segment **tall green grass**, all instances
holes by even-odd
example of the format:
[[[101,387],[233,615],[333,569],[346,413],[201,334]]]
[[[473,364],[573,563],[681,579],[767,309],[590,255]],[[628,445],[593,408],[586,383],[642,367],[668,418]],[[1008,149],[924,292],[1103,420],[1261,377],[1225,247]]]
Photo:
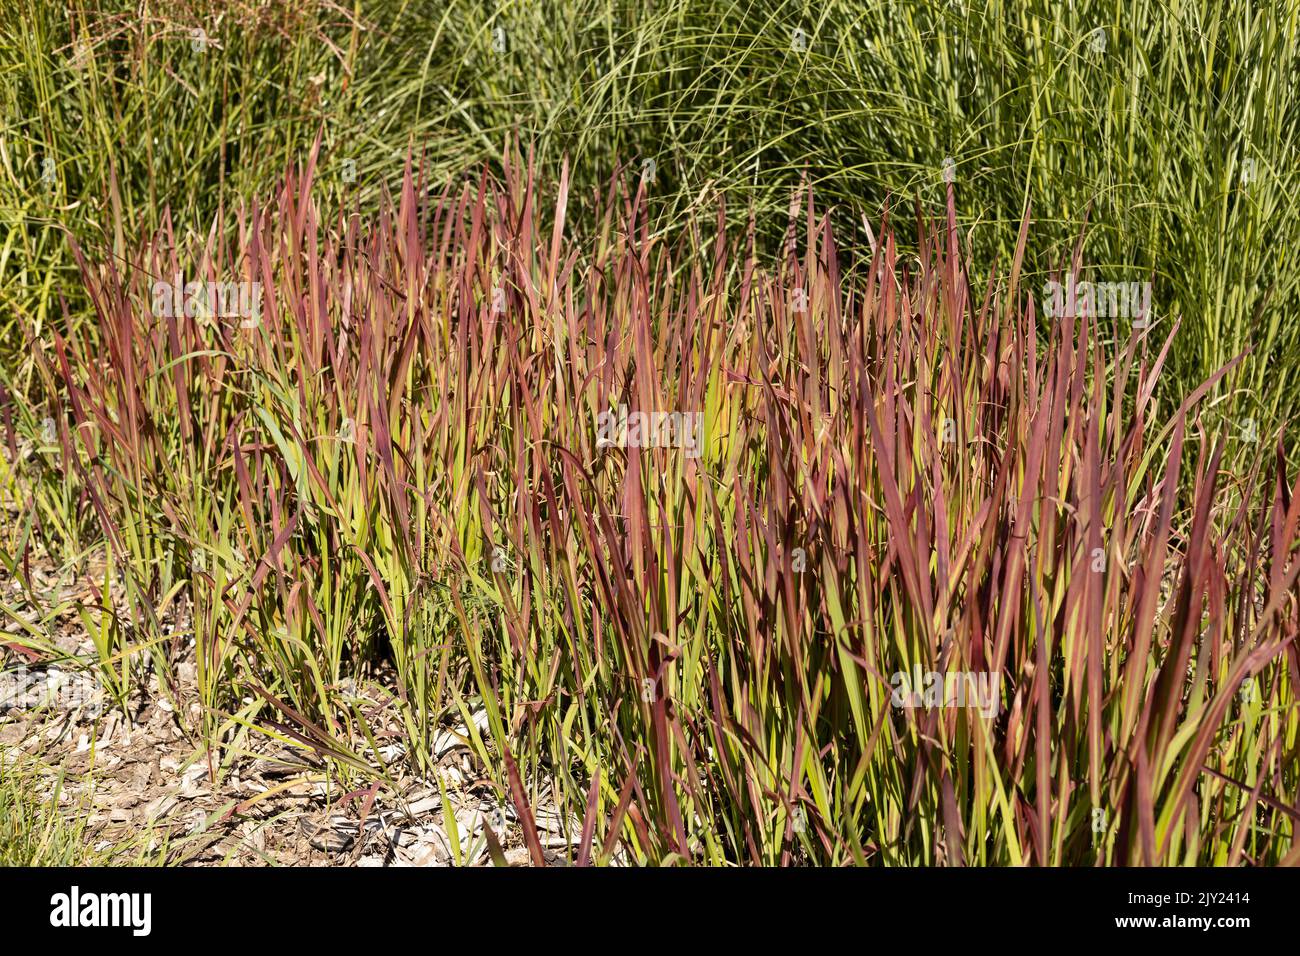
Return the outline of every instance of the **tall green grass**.
[[[0,867],[137,865],[160,865],[166,852],[166,839],[156,840],[151,830],[130,836],[110,847],[95,847],[87,831],[89,818],[81,796],[75,797],[64,788],[67,781],[62,771],[41,775],[37,763],[16,748],[0,747]]]
[[[426,4],[381,0],[349,5],[231,2],[129,5],[103,0],[61,6],[42,0],[10,0],[0,50],[0,101],[5,127],[0,155],[0,298],[5,346],[15,362],[33,345],[18,331],[61,323],[60,296],[84,308],[61,228],[127,255],[124,238],[152,233],[168,207],[179,234],[204,234],[221,206],[262,191],[324,131],[320,186],[373,204],[400,179],[401,157],[414,142],[439,177],[497,158],[507,135],[518,132],[551,164],[572,157],[575,218],[592,212],[588,198],[617,159],[652,169],[655,229],[670,229],[717,196],[760,210],[761,235],[776,241],[790,188],[807,174],[826,200],[874,212],[889,198],[941,208],[943,160],[954,160],[962,228],[980,254],[1009,256],[1026,206],[1037,226],[1024,268],[1036,281],[1067,258],[1087,219],[1087,258],[1101,278],[1154,281],[1157,315],[1186,323],[1169,359],[1170,380],[1185,390],[1248,347],[1223,414],[1276,428],[1294,409],[1297,293],[1296,87],[1298,4],[1132,3],[873,2],[842,3],[627,2],[623,0]],[[196,54],[191,31],[202,28],[213,42]]]
[[[9,752],[0,751],[7,762],[0,764],[0,866],[84,865],[92,856],[84,834],[84,823],[64,816],[56,807],[60,789],[57,785],[53,790],[54,806],[44,805],[25,789],[25,777],[20,777],[8,762]]]

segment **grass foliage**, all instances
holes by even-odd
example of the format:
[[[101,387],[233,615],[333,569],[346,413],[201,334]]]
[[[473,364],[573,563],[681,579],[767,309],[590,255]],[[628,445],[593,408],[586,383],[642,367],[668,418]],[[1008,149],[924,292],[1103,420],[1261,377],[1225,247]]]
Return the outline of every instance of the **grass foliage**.
[[[411,770],[431,770],[430,734],[445,713],[487,711],[473,746],[527,815],[525,792],[506,778],[512,760],[526,781],[555,780],[585,862],[623,846],[645,862],[1277,863],[1288,853],[1294,820],[1286,801],[1264,802],[1261,787],[1295,788],[1295,549],[1300,506],[1280,446],[1223,480],[1224,441],[1206,427],[1200,410],[1238,359],[1172,406],[1154,397],[1177,325],[1122,331],[1083,312],[1039,334],[1015,257],[1005,283],[971,271],[955,219],[921,228],[919,261],[900,259],[891,222],[878,225],[875,249],[843,254],[809,194],[796,205],[783,255],[767,262],[718,220],[656,242],[638,179],[615,181],[601,199],[601,226],[584,242],[568,238],[565,171],[552,198],[516,153],[502,178],[430,189],[416,166],[368,227],[353,213],[323,217],[313,197],[314,154],[271,204],[240,214],[237,245],[183,246],[165,231],[126,270],[82,260],[97,322],[57,347],[47,374],[70,400],[57,440],[108,540],[111,567],[130,599],[130,633],[167,668],[160,609],[182,588],[193,597],[203,723],[192,730],[231,755],[248,727],[270,727],[349,774],[374,772],[356,745],[370,733],[342,680],[383,658],[394,664]],[[148,277],[177,273],[261,282],[265,308],[256,325],[212,313],[155,320]],[[998,687],[994,712],[896,707],[889,675],[918,671],[991,673]],[[702,414],[702,447],[601,447],[599,414],[617,408]],[[125,624],[105,631],[108,684],[130,681]]]
[[[1297,271],[1295,54],[1298,6],[770,3],[354,4],[209,3],[149,6],[12,0],[0,51],[0,402],[5,442],[0,559],[30,599],[32,553],[69,567],[104,553],[101,608],[83,612],[104,686],[125,701],[147,658],[171,694],[173,668],[194,642],[200,715],[174,708],[221,769],[265,733],[310,752],[346,784],[432,771],[438,725],[464,721],[477,757],[528,828],[530,796],[550,785],[572,827],[572,862],[763,864],[1296,864],[1299,479],[1286,423],[1295,403]],[[1043,284],[1070,271],[1104,281],[1153,281],[1154,321],[1145,327],[1084,309],[1045,315]],[[996,688],[991,709],[898,706],[895,674],[980,673]],[[671,442],[600,443],[602,415],[621,410],[701,416],[699,455]],[[256,282],[257,318],[225,313],[218,302],[161,316],[157,282]],[[386,765],[353,681],[381,674],[405,725],[402,752]],[[5,641],[47,650],[41,627],[5,608]],[[178,606],[192,610],[192,630],[169,626]]]

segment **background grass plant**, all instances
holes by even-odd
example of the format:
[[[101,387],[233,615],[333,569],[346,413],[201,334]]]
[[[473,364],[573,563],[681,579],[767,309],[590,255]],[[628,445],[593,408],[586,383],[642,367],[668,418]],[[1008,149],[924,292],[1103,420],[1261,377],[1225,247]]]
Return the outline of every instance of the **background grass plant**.
[[[1290,0],[1256,6],[1192,3],[1138,5],[963,2],[844,4],[773,3],[759,9],[725,0],[651,5],[585,0],[557,4],[456,2],[434,8],[392,0],[349,5],[235,1],[127,6],[101,0],[64,7],[38,0],[10,0],[6,40],[0,44],[0,98],[5,116],[0,201],[7,227],[0,267],[8,349],[26,348],[17,320],[38,331],[60,319],[59,295],[84,306],[60,230],[67,225],[83,241],[109,239],[123,257],[125,237],[151,233],[168,207],[181,232],[203,233],[221,205],[263,189],[324,130],[321,186],[374,200],[396,186],[406,148],[418,141],[436,177],[495,160],[506,135],[519,132],[554,166],[567,154],[573,161],[576,218],[588,212],[587,190],[603,182],[613,161],[653,162],[655,228],[670,228],[715,192],[769,213],[784,212],[790,188],[807,174],[827,200],[875,210],[890,196],[942,209],[942,163],[951,156],[964,195],[958,218],[981,254],[1010,255],[1023,208],[1032,207],[1040,236],[1026,255],[1026,274],[1041,277],[1067,257],[1086,219],[1090,266],[1115,281],[1154,280],[1157,313],[1186,322],[1168,363],[1180,387],[1197,383],[1249,345],[1225,415],[1277,427],[1294,405],[1296,334],[1284,317],[1297,307],[1296,129],[1297,4]]]

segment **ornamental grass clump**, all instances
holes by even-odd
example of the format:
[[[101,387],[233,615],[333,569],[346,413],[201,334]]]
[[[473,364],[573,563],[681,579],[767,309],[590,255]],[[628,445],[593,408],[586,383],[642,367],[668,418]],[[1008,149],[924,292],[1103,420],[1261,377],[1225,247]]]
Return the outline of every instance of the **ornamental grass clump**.
[[[315,151],[269,202],[222,214],[202,240],[182,242],[170,221],[125,264],[90,248],[75,253],[95,318],[56,340],[42,369],[68,406],[56,417],[65,477],[108,542],[110,582],[128,596],[122,620],[106,615],[99,646],[106,681],[121,693],[149,654],[168,694],[192,639],[200,708],[180,711],[219,774],[253,732],[279,735],[351,782],[436,772],[432,739],[442,721],[464,722],[482,771],[511,796],[536,859],[529,805],[547,787],[571,824],[570,860],[760,864],[1272,864],[1297,862],[1297,474],[1279,435],[1262,435],[1251,458],[1231,458],[1208,409],[1241,356],[1169,405],[1156,387],[1180,328],[1175,316],[1142,323],[1069,309],[1049,316],[1020,270],[1034,230],[1027,214],[1006,271],[971,260],[956,226],[956,189],[948,187],[946,220],[917,219],[915,256],[900,254],[889,212],[861,246],[843,249],[811,189],[793,197],[782,254],[763,256],[721,201],[677,231],[651,233],[642,179],[618,174],[591,200],[596,226],[570,229],[568,167],[553,179],[511,152],[494,174],[436,182],[416,160],[373,214],[319,204]],[[155,283],[175,278],[259,289],[256,320],[215,310],[153,309]],[[382,675],[405,728],[399,757],[384,757],[348,687],[358,675]],[[192,630],[164,627],[168,607],[191,601]]]

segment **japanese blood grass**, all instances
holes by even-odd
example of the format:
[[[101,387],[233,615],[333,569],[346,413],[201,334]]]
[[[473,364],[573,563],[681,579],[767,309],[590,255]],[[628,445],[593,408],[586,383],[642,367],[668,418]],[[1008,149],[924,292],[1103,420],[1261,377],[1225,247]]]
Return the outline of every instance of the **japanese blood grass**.
[[[727,239],[726,211],[660,241],[650,237],[642,186],[616,177],[596,200],[599,228],[575,237],[567,227],[568,169],[552,187],[515,154],[502,177],[439,186],[408,162],[399,194],[373,218],[321,212],[313,198],[315,152],[269,205],[242,211],[201,246],[179,246],[166,228],[125,269],[77,250],[97,327],[56,342],[57,373],[70,398],[69,473],[99,517],[132,601],[134,632],[147,647],[164,647],[156,609],[179,585],[193,598],[204,734],[218,764],[253,726],[295,742],[347,777],[389,774],[347,681],[390,661],[410,769],[431,771],[430,735],[442,719],[464,720],[485,773],[513,800],[531,838],[529,803],[550,783],[571,826],[575,862],[903,864],[1273,864],[1300,860],[1295,834],[1297,771],[1296,543],[1300,501],[1281,441],[1224,474],[1223,445],[1200,418],[1226,369],[1167,408],[1155,388],[1178,327],[1167,320],[1137,331],[1086,315],[1059,318],[1044,336],[1019,272],[1032,231],[1026,217],[1008,276],[979,276],[960,244],[951,189],[946,222],[916,225],[920,256],[904,260],[887,215],[868,249],[842,252],[810,193],[796,198],[778,262]],[[263,303],[255,328],[221,316],[151,317],[150,282],[175,274],[262,283]],[[598,445],[599,413],[620,408],[703,413],[702,450]],[[992,674],[995,710],[893,707],[890,675],[917,670]]]

